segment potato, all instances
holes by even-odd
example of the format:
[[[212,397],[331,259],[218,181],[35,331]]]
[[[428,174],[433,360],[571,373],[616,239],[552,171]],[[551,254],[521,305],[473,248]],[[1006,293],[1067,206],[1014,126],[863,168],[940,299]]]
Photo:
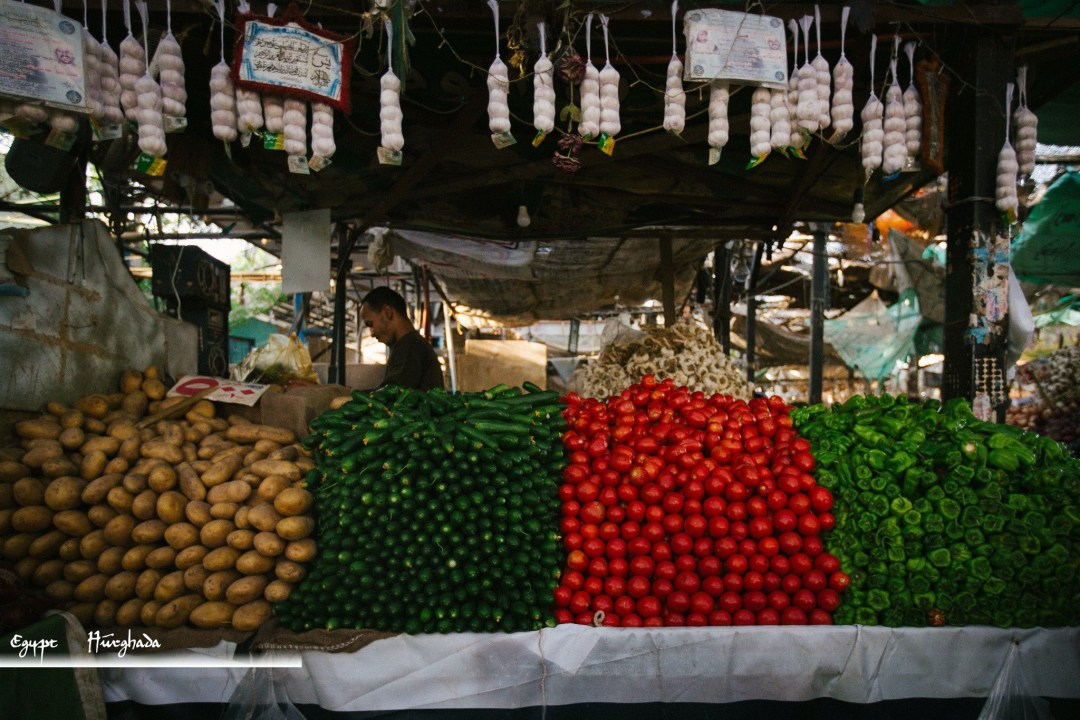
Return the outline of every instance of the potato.
[[[112,437],[105,436],[88,439],[79,449],[80,453],[86,456],[94,452],[102,452],[108,457],[114,456],[118,451],[122,441]]]
[[[106,504],[101,504],[90,507],[87,511],[87,516],[91,523],[98,527],[103,528],[114,518],[119,514],[114,508]]]
[[[334,398],[331,402],[329,406],[331,410],[335,410],[346,404],[352,400],[352,397],[349,395],[345,395]]]
[[[58,530],[54,530],[38,537],[30,546],[28,550],[30,557],[46,560],[56,557],[60,547],[68,538],[66,534]]]
[[[130,418],[124,417],[109,424],[106,430],[107,435],[121,441],[121,449],[118,454],[133,462],[138,459],[137,452],[133,458],[124,454],[124,444],[131,440],[139,441],[138,437],[140,430]]]
[[[136,579],[135,588],[135,593],[137,597],[147,600],[153,598],[156,589],[165,574],[156,569],[147,569],[140,573]]]
[[[119,515],[107,523],[104,529],[106,541],[119,548],[131,548],[135,543],[132,537],[132,532],[137,522],[133,516],[127,515]]]
[[[176,469],[178,476],[179,489],[188,499],[199,501],[204,500],[206,495],[206,489],[198,475],[188,462],[184,462],[177,465]],[[177,453],[181,452],[177,449]]]
[[[162,400],[165,396],[167,390],[163,383],[158,378],[149,378],[144,381],[142,385],[142,391],[150,400]]]
[[[207,419],[214,418],[216,413],[216,409],[213,403],[207,400],[200,400],[190,409],[188,414],[196,416],[201,419]]]
[[[236,503],[217,503],[211,506],[210,511],[211,516],[216,519],[232,520],[232,519],[241,506]]]
[[[143,444],[144,443],[156,439],[157,435],[156,431],[149,427],[145,428],[140,428],[138,437]],[[151,407],[148,412],[153,413],[154,411]]]
[[[142,458],[140,450],[141,446],[141,440],[137,437],[131,437],[123,441],[117,454],[117,457],[127,460],[129,464],[136,463]]]
[[[63,448],[70,452],[82,446],[85,441],[85,435],[82,429],[78,427],[74,427],[66,429],[62,432],[58,439]]]
[[[212,462],[205,460],[188,460],[195,473],[200,476],[211,468],[213,464]]]
[[[82,537],[80,541],[80,553],[83,558],[96,561],[101,554],[106,550],[108,546],[104,538],[104,531],[99,529],[91,532]]]
[[[301,515],[305,513],[310,509],[314,502],[312,494],[304,489],[291,487],[283,490],[277,495],[274,501],[274,509],[280,514],[284,516],[292,516]]]
[[[121,404],[121,410],[130,415],[138,418],[145,415],[149,406],[149,399],[146,393],[141,390],[137,390],[127,394]]]
[[[165,442],[179,448],[184,444],[184,434],[182,429],[177,423],[170,421],[160,421],[156,427],[158,433]]]
[[[292,482],[283,476],[271,475],[262,480],[257,489],[257,495],[262,501],[273,503],[279,493],[292,486]]]
[[[188,621],[190,615],[203,601],[202,597],[196,594],[191,594],[173,600],[162,606],[155,616],[154,624],[160,627],[167,628],[178,627]]]
[[[287,559],[299,563],[304,563],[312,561],[315,557],[317,553],[317,546],[315,540],[311,538],[306,538],[290,542],[286,546],[284,554]]]
[[[14,492],[14,483],[0,483],[0,509],[15,508],[17,504],[15,501]]]
[[[188,523],[176,523],[168,527],[164,534],[164,538],[170,546],[179,551],[196,544],[199,538],[199,534],[196,527]]]
[[[59,477],[77,475],[79,468],[67,458],[62,457],[45,461],[40,468],[40,472],[43,477],[49,480]]]
[[[162,577],[154,591],[154,599],[160,602],[166,603],[181,596],[187,592],[186,588],[183,581],[183,572],[178,570],[167,574]]]
[[[233,568],[241,554],[238,550],[227,546],[223,546],[211,551],[203,558],[202,562],[204,567],[213,572],[223,571]]]
[[[86,418],[101,419],[108,413],[109,409],[108,400],[104,395],[96,394],[81,398],[73,403],[73,408],[81,412]]]
[[[15,531],[25,533],[36,533],[41,532],[52,526],[53,511],[43,506],[22,507],[14,513],[11,520],[12,527]]]
[[[4,538],[3,551],[3,558],[10,561],[17,561],[22,559],[28,555],[29,549],[32,544],[40,535],[36,533],[18,533]]]
[[[221,433],[224,437],[224,433],[230,426],[229,422],[221,418],[209,418],[205,421],[214,432]]]
[[[78,560],[82,557],[80,551],[80,538],[76,537],[72,537],[65,541],[58,550],[58,555],[60,559],[70,563]]]
[[[137,495],[132,502],[131,512],[137,518],[141,520],[149,520],[156,517],[156,507],[158,498],[158,494],[152,490],[146,489]]]
[[[126,553],[126,549],[121,547],[108,547],[97,558],[98,572],[111,576],[121,571],[123,558]]]
[[[148,568],[157,569],[166,569],[173,565],[178,555],[177,551],[171,547],[167,546],[157,548],[147,556],[145,563]]]
[[[130,512],[134,497],[131,493],[121,486],[118,486],[111,489],[106,498],[108,504],[119,513],[126,513]]]
[[[298,453],[295,446],[288,446],[275,451],[268,459],[275,460],[294,461],[298,458]]]
[[[225,502],[232,503],[241,503],[249,497],[252,491],[250,486],[243,482],[239,481],[231,481],[212,487],[207,494],[207,501],[212,504]]]
[[[150,472],[148,476],[148,484],[150,488],[159,493],[163,493],[175,487],[177,483],[177,474],[173,467],[164,463],[158,463]]]
[[[136,370],[127,370],[122,375],[119,382],[119,390],[126,395],[140,389],[143,381],[143,377],[142,373]]]
[[[155,625],[157,614],[164,605],[153,599],[147,601],[140,612],[140,624],[144,626],[151,627]]]
[[[241,507],[233,517],[233,521],[239,529],[246,529],[250,527],[249,518],[251,508],[247,507]]]
[[[257,629],[271,617],[273,613],[271,606],[264,600],[256,600],[236,609],[232,617],[232,627],[237,630],[244,631],[253,631]]]
[[[15,564],[15,572],[23,582],[28,584],[32,582],[33,575],[40,566],[43,561],[37,558],[28,557],[24,557]]]
[[[82,491],[81,498],[82,502],[88,505],[95,505],[104,501],[111,490],[116,487],[121,485],[124,477],[120,475],[104,475],[89,482]]]
[[[183,571],[183,578],[185,586],[190,592],[194,592],[201,593],[203,585],[207,578],[212,574],[201,565],[192,565]]]
[[[62,532],[70,536],[77,537],[83,537],[93,532],[94,528],[86,513],[75,510],[65,510],[56,513],[52,518],[52,522],[55,527]]]
[[[183,550],[178,553],[175,560],[175,564],[177,568],[183,570],[192,565],[202,563],[207,555],[209,554],[210,550],[204,546],[198,545],[194,545]]]
[[[54,581],[62,579],[64,570],[66,564],[63,560],[57,559],[52,559],[40,563],[33,572],[31,579],[32,584],[37,587],[42,588],[46,587]]]
[[[188,427],[184,429],[184,437],[185,443],[198,444],[207,433],[194,427]]]
[[[275,528],[277,533],[284,539],[289,541],[302,539],[307,537],[315,530],[315,523],[314,519],[308,516],[294,516],[282,519]]]
[[[317,467],[316,463],[309,457],[298,457],[295,462],[300,471],[305,474]]]
[[[141,612],[147,601],[141,598],[132,598],[121,605],[115,615],[115,622],[118,627],[128,627],[141,624]]]
[[[147,474],[131,472],[126,474],[123,479],[122,484],[124,489],[133,495],[137,495],[147,489],[149,485]]]
[[[268,456],[282,448],[281,444],[271,440],[260,440],[255,443],[254,450]]]
[[[88,560],[78,560],[66,563],[63,572],[63,578],[69,582],[76,584],[87,578],[97,574],[97,567],[95,562]]]
[[[226,542],[228,546],[241,551],[246,551],[254,548],[254,540],[255,534],[252,530],[238,529],[230,533],[226,538]]]
[[[60,602],[70,601],[74,595],[75,585],[65,580],[56,580],[48,585],[44,590],[44,594],[51,599]]]
[[[251,451],[244,456],[242,462],[243,467],[248,467],[255,463],[266,459],[266,455],[255,451]]]
[[[128,570],[126,570],[117,574],[110,579],[105,586],[104,592],[106,597],[117,602],[123,602],[133,597],[135,593],[135,588],[138,577],[138,573]]]
[[[248,515],[248,521],[252,527],[261,531],[273,531],[282,518],[270,503],[262,503],[252,508]]]
[[[121,392],[115,392],[105,396],[109,407],[111,411],[115,411],[121,404],[126,394]]]
[[[268,579],[264,576],[247,576],[237,580],[230,585],[226,591],[225,598],[228,602],[237,605],[242,605],[262,597],[265,588],[268,583]]]
[[[250,423],[234,424],[226,431],[225,436],[229,440],[243,444],[252,444],[260,440],[270,440],[285,445],[295,442],[295,436],[290,430],[263,425],[258,425]]]
[[[77,410],[67,410],[60,415],[60,423],[63,428],[66,429],[82,428],[85,419],[82,413]]]
[[[5,536],[11,534],[11,518],[15,511],[15,508],[6,508],[0,511],[0,536]],[[1,487],[11,487],[9,486],[0,486]]]
[[[146,544],[139,544],[129,549],[122,558],[121,567],[126,571],[143,571],[146,567],[146,558],[158,548],[154,545]]]
[[[273,570],[278,579],[291,583],[298,583],[305,577],[306,573],[304,566],[292,561],[279,558]]]
[[[225,597],[225,594],[228,588],[242,577],[238,571],[232,569],[215,572],[208,576],[204,582],[201,590],[204,597],[209,600],[219,600]]]
[[[101,419],[89,417],[85,417],[82,426],[86,433],[103,434],[106,429],[106,424]]]
[[[237,558],[235,566],[237,570],[246,575],[255,575],[269,572],[275,565],[274,558],[268,557],[263,555],[256,550],[249,550]]]
[[[229,625],[236,607],[228,602],[216,601],[211,601],[202,604],[192,611],[189,618],[190,623],[198,628],[209,629],[217,628]]]
[[[54,440],[60,437],[63,430],[62,426],[51,419],[40,418],[40,419],[27,420],[16,423],[14,428],[15,432],[20,438],[29,439],[38,439],[42,438]]]
[[[134,526],[131,534],[134,541],[141,544],[146,544],[155,543],[161,540],[164,536],[168,526],[165,522],[158,519],[150,519],[142,522]]]
[[[65,452],[62,446],[57,441],[47,440],[29,450],[22,458],[22,464],[32,469],[41,469],[46,461],[62,459]]]
[[[90,481],[99,478],[103,472],[108,460],[105,454],[99,450],[84,456],[80,470],[80,476],[85,480]]]
[[[113,457],[106,465],[103,471],[106,474],[125,474],[128,470],[130,466],[129,462],[126,459],[118,457]]]
[[[192,501],[187,504],[185,512],[188,520],[197,527],[201,527],[209,522],[213,519],[210,513],[210,505],[202,501]]]
[[[94,625],[101,627],[110,627],[115,625],[115,617],[120,605],[116,601],[109,599],[103,599],[96,606],[93,618]]]
[[[235,526],[231,521],[222,519],[208,521],[200,530],[200,543],[212,549],[225,545],[228,534],[235,530]]]
[[[236,476],[236,481],[243,482],[249,485],[253,490],[257,490],[263,481],[263,478],[252,473],[242,472]],[[255,505],[259,504],[259,497],[249,497],[248,504]]]
[[[73,597],[80,602],[98,602],[104,598],[104,589],[110,577],[105,574],[100,573],[84,580],[76,586],[73,593]]]
[[[255,474],[265,478],[271,475],[280,475],[292,481],[301,479],[302,474],[298,466],[293,462],[277,460],[262,460],[251,465],[250,471]]]
[[[0,463],[0,483],[12,483],[22,478],[30,476],[31,472],[30,468],[24,465],[20,462],[12,461],[4,461]]]
[[[208,443],[205,437],[197,453],[198,457],[202,460],[213,461],[213,459],[221,453],[232,448],[240,447],[234,443],[220,442]]]
[[[286,542],[274,533],[263,531],[254,536],[253,542],[254,548],[261,554],[268,557],[275,557],[283,553],[286,547]]]
[[[13,499],[18,505],[22,507],[43,505],[45,496],[46,484],[37,478],[30,477],[26,477],[16,481],[13,485]]]
[[[186,516],[186,506],[188,502],[187,498],[178,492],[170,490],[162,493],[158,498],[156,507],[157,515],[161,520],[168,524],[174,524],[182,522]]]
[[[184,461],[184,456],[179,447],[173,445],[162,439],[154,439],[142,443],[140,447],[140,454],[144,457],[159,459],[164,461],[172,465],[178,465]]]
[[[51,481],[45,489],[43,500],[48,507],[56,511],[64,511],[71,510],[81,505],[81,495],[86,486],[86,482],[74,477],[60,477]]]
[[[285,582],[279,579],[275,579],[267,585],[264,591],[264,598],[271,603],[276,603],[283,602],[288,599],[293,587],[290,583]]]
[[[250,446],[234,445],[225,449],[220,449],[217,454],[210,458],[210,462],[216,464],[232,458],[240,458],[241,465],[244,456],[250,452]]]
[[[203,474],[201,479],[204,485],[208,488],[212,488],[229,480],[237,470],[241,468],[243,464],[243,459],[238,455],[233,455],[215,463]]]

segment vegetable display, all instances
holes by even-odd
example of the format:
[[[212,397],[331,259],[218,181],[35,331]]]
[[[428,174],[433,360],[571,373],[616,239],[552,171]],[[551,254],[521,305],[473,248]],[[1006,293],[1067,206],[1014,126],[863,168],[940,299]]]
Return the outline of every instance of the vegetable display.
[[[565,445],[570,454],[560,490],[566,569],[554,594],[558,622],[630,627],[729,625],[829,624],[848,580],[835,556],[825,552],[820,534],[833,526],[831,492],[815,484],[808,441],[797,438],[786,406],[779,397],[741,401],[723,395],[706,395],[648,376],[605,403],[571,394],[567,399]]]
[[[318,468],[309,474],[317,513],[319,554],[310,574],[276,611],[285,626],[295,629],[353,627],[417,633],[535,630],[555,623],[548,606],[558,577],[561,558],[555,531],[559,504],[556,492],[558,477],[566,466],[559,438],[565,425],[557,395],[526,384],[526,394],[501,385],[484,393],[451,395],[439,389],[424,393],[392,386],[371,393],[353,392],[353,400],[323,414],[311,423],[312,434],[303,443],[317,454]]]
[[[1018,627],[1073,625],[1080,622],[1080,611],[1074,599],[1080,591],[1076,570],[1080,559],[1080,466],[1059,443],[1008,426],[977,421],[964,399],[918,404],[885,394],[880,396],[857,396],[828,410],[822,405],[791,411],[797,430],[813,443],[818,466],[817,481],[837,495],[836,528],[829,542],[851,580],[851,589],[835,617],[838,623],[923,626],[972,624]]]

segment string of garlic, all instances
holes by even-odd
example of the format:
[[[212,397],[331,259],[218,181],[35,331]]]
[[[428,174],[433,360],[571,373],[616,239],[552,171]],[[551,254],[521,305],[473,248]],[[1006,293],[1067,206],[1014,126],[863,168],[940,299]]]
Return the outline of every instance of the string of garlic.
[[[1009,140],[1011,113],[1011,106],[1014,89],[1013,83],[1008,83],[1006,94],[1006,137],[1005,142],[999,154],[997,169],[996,194],[996,208],[1002,212],[1015,214],[1018,208],[1018,200],[1016,188],[1017,174],[1019,167],[1016,153]]]
[[[846,29],[850,12],[850,6],[845,6],[842,11],[841,32],[841,57],[833,69],[833,81],[835,89],[832,102],[831,115],[833,134],[830,140],[834,143],[838,141],[851,131],[854,125],[854,107],[853,103],[854,69],[846,57],[845,51]]]
[[[331,158],[336,151],[336,144],[334,139],[333,126],[334,117],[332,105],[320,102],[312,102],[312,121],[311,130],[313,154],[323,158]]]
[[[1013,112],[1013,121],[1015,125],[1017,158],[1019,174],[1025,178],[1031,175],[1035,167],[1035,153],[1037,142],[1037,128],[1038,120],[1036,116],[1027,106],[1027,94],[1026,85],[1027,65],[1018,69],[1018,90],[1019,100],[1017,109]]]
[[[167,34],[160,40],[154,56],[153,63],[157,67],[162,96],[162,114],[167,117],[180,118],[185,117],[187,96],[185,84],[185,66],[180,45],[171,31],[171,0],[167,0]]]
[[[87,0],[83,0],[84,12],[84,19],[82,32],[84,52],[84,71],[87,100],[87,106],[90,116],[99,123],[104,119],[104,106],[102,102],[101,87],[101,45],[92,35],[88,29],[88,7]]]
[[[210,99],[212,130],[215,137],[225,142],[231,142],[237,138],[237,122],[234,87],[230,75],[230,69],[225,60],[225,40],[224,36],[225,20],[224,0],[215,0],[214,5],[218,13],[221,32],[221,59],[211,70],[210,83],[211,95]]]
[[[124,0],[124,21],[128,34],[120,45],[119,72],[119,80],[122,90],[120,100],[127,119],[132,121],[137,120],[138,108],[138,99],[136,84],[146,71],[146,55],[144,47],[132,36],[130,0]]]
[[[581,119],[578,129],[580,135],[584,138],[597,137],[600,132],[599,124],[601,116],[600,83],[600,75],[599,71],[592,62],[591,51],[591,28],[593,12],[586,17],[586,64],[584,76],[580,86],[581,92]]]
[[[534,101],[533,105],[534,121],[534,127],[538,132],[549,133],[554,129],[555,107],[555,92],[553,82],[553,64],[547,55],[546,45],[545,22],[539,22],[538,28],[540,47],[540,55],[534,66]]]
[[[385,25],[388,38],[388,49],[387,53],[388,69],[381,79],[380,110],[381,130],[382,136],[381,143],[384,148],[395,151],[400,151],[403,147],[404,141],[402,129],[402,122],[403,116],[400,107],[400,81],[394,73],[392,67],[392,50],[393,32],[392,23],[388,20]]]
[[[811,133],[816,132],[819,126],[819,117],[817,93],[817,74],[809,59],[809,29],[813,22],[813,17],[808,15],[803,17],[799,22],[803,32],[805,61],[798,71],[798,100],[796,109],[798,122],[798,126]]]
[[[488,70],[487,86],[489,93],[488,111],[489,119],[489,128],[492,134],[503,134],[511,129],[507,99],[509,87],[508,68],[501,59],[500,49],[499,12],[497,0],[487,0],[489,6],[492,10],[495,24],[495,33],[496,55]]]
[[[671,59],[668,65],[665,92],[664,120],[663,125],[666,131],[676,134],[681,134],[685,127],[685,107],[686,99],[682,81],[683,65],[677,54],[676,20],[678,8],[678,0],[672,3],[672,29],[673,51]]]
[[[882,165],[882,156],[883,150],[882,141],[884,136],[883,125],[884,106],[878,98],[874,88],[874,63],[877,45],[877,36],[872,34],[870,58],[870,95],[861,112],[861,118],[863,127],[861,148],[862,162],[867,178],[874,170]]]
[[[606,63],[599,76],[600,82],[601,113],[600,130],[610,137],[615,137],[621,130],[619,91],[620,73],[610,64],[608,29],[609,19],[605,14],[600,15],[604,36]]]
[[[726,81],[714,80],[710,82],[710,91],[708,109],[709,122],[708,129],[708,145],[713,148],[721,148],[725,146],[729,139],[728,105],[729,101],[729,86]]]
[[[770,152],[772,145],[770,131],[771,94],[768,88],[758,87],[753,91],[750,124],[751,129],[750,140],[750,153],[756,158],[762,158]]]
[[[883,152],[882,172],[887,176],[891,175],[903,169],[906,162],[907,152],[905,140],[906,120],[902,94],[897,77],[897,57],[894,52],[890,66],[892,81],[888,87],[885,94]]]
[[[107,38],[107,0],[102,0],[102,39],[100,45],[100,78],[101,98],[103,109],[104,124],[110,126],[118,125],[124,121],[124,113],[120,105],[121,95],[121,87],[119,83],[119,61],[118,57],[109,44]]]
[[[262,102],[259,92],[242,88],[237,84],[235,90],[237,113],[237,129],[240,134],[261,130],[264,123],[262,111]],[[237,5],[237,10],[244,15],[250,12],[250,4],[245,0],[240,0]],[[306,121],[306,107],[305,109],[305,123]],[[306,153],[306,142],[304,154]]]
[[[787,100],[791,129],[790,141],[789,145],[795,150],[799,150],[805,145],[805,134],[796,121],[797,120],[798,90],[799,79],[798,74],[798,63],[799,29],[798,21],[790,19],[788,25],[793,35],[794,48],[792,68],[788,82]]]
[[[58,131],[70,134],[77,134],[79,127],[79,120],[74,114],[68,111],[54,108],[47,108],[47,114],[48,122],[51,128]],[[58,15],[62,15],[61,0],[53,0],[54,7],[55,11]]]
[[[44,122],[49,119],[49,111],[39,104],[28,101],[18,102],[13,109],[13,114],[17,117],[27,122],[36,125]]]
[[[830,88],[831,76],[828,62],[821,53],[821,22],[819,5],[815,4],[815,16],[817,39],[817,54],[811,64],[816,73],[817,85],[817,93],[819,120],[819,129],[823,130],[829,126],[831,121],[829,105],[830,101]]]
[[[302,100],[287,96],[284,100],[284,150],[291,156],[307,156],[307,103]]]
[[[790,143],[792,131],[791,119],[787,103],[787,90],[770,89],[770,111],[769,118],[771,126],[771,135],[770,144],[773,149],[786,148]]]
[[[914,76],[915,68],[914,61],[915,41],[906,44],[904,49],[909,61],[909,83],[903,94],[904,111],[906,122],[905,139],[907,155],[915,161],[919,158],[921,151],[922,103],[917,89],[914,82]]]
[[[284,100],[282,96],[278,95],[269,95],[264,93],[262,96],[262,109],[264,120],[264,127],[267,132],[278,133],[282,133],[284,129],[284,123],[283,119],[284,111]],[[267,16],[272,17],[276,14],[277,5],[274,2],[267,5]]]
[[[163,126],[162,103],[162,88],[150,75],[148,66],[136,84],[138,110],[137,114],[138,126],[138,144],[141,151],[150,156],[160,158],[166,154],[167,148]],[[144,0],[135,0],[141,18],[145,51],[145,57],[149,57],[149,42],[146,4]]]

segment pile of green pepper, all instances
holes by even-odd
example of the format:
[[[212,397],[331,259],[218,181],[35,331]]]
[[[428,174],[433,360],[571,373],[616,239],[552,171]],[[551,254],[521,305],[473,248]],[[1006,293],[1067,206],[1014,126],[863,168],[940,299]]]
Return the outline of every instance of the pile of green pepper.
[[[973,624],[1011,627],[1080,625],[1080,465],[1061,444],[1011,426],[978,421],[966,401],[909,403],[904,396],[856,396],[830,409],[821,404],[790,412],[799,433],[813,444],[818,484],[834,492],[836,525],[827,548],[838,556],[852,583],[833,619],[838,623],[896,626],[955,625]]]
[[[314,452],[318,465],[306,479],[315,496],[319,553],[308,574],[285,602],[274,607],[283,625],[294,630],[364,628],[411,633],[520,631],[555,625],[550,601],[559,576],[562,553],[555,530],[560,506],[556,488],[566,463],[560,435],[566,426],[557,394],[526,384],[526,392],[501,385],[485,393],[449,394],[439,388],[426,393],[392,386],[371,393],[353,392],[353,400],[316,418],[303,445]]]

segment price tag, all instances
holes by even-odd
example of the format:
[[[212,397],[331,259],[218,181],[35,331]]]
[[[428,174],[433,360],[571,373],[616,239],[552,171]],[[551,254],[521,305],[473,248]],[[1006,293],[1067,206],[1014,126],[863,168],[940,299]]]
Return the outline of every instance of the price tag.
[[[134,169],[138,172],[155,177],[161,176],[165,169],[167,162],[164,158],[156,158],[145,153],[140,153],[135,162]]]
[[[181,117],[163,116],[163,128],[166,133],[176,133],[183,132],[187,126],[187,117]]]
[[[762,163],[768,155],[770,153],[766,153],[759,157],[751,157],[751,158],[746,167],[746,169],[752,169],[756,167]]]
[[[232,160],[231,143],[223,140],[224,147],[225,149],[225,153],[227,157],[230,161]]]
[[[392,150],[380,146],[377,150],[377,156],[380,164],[399,166],[402,164],[402,154],[400,150]]]
[[[517,143],[517,142],[513,135],[508,131],[497,133],[491,135],[492,140],[497,149],[502,149],[508,147]]]
[[[193,376],[189,375],[182,378],[168,393],[167,397],[190,397],[209,389],[215,389],[206,399],[216,402],[223,402],[253,406],[267,389],[268,385],[252,383],[245,383],[206,376]]]
[[[67,133],[54,128],[50,131],[48,136],[45,141],[46,145],[60,150],[66,152],[72,148],[78,136]]]
[[[284,150],[284,137],[283,133],[267,132],[263,136],[263,141],[264,149],[269,150]]]
[[[719,163],[721,157],[722,147],[710,147],[708,159],[708,165],[715,165]]]
[[[532,146],[537,147],[547,138],[547,133],[543,131],[538,131],[532,141]]]
[[[327,167],[332,163],[331,159],[329,158],[317,155],[313,155],[311,159],[308,162],[308,166],[313,172],[318,172]]]
[[[0,125],[6,130],[16,137],[22,139],[26,139],[33,135],[43,132],[37,125],[28,122],[23,119],[13,115]]]
[[[612,157],[615,146],[615,139],[602,131],[598,138],[598,145],[601,151],[607,155]]]
[[[241,141],[242,147],[246,148],[250,146],[252,135],[252,131],[246,131],[241,136]]]
[[[289,173],[310,175],[310,169],[308,165],[308,160],[306,155],[290,155],[288,158]]]
[[[120,138],[123,133],[123,127],[120,123],[113,125],[100,126],[98,136],[100,141],[114,140]]]

